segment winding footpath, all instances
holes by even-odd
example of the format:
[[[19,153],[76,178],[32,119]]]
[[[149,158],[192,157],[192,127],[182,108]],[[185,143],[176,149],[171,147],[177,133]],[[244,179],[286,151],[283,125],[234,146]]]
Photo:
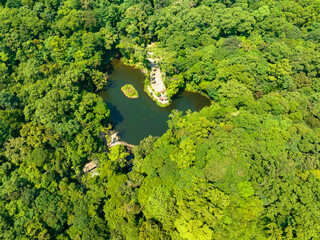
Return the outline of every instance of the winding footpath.
[[[169,100],[166,93],[166,88],[162,79],[161,75],[161,71],[159,66],[156,62],[156,61],[157,60],[150,57],[154,54],[152,52],[148,52],[148,56],[150,56],[147,58],[150,63],[151,71],[150,76],[150,80],[151,86],[152,87],[148,86],[148,90],[151,95],[160,103],[164,105],[167,105],[169,102]],[[156,93],[160,93],[160,96],[157,96]]]

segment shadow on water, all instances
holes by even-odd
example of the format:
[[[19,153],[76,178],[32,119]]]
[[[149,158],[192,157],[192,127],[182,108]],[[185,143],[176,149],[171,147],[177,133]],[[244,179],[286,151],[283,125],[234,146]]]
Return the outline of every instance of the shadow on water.
[[[192,111],[198,111],[204,107],[210,105],[210,100],[201,95],[196,93],[182,92],[175,97],[171,105],[165,108],[159,107],[144,91],[144,84],[145,76],[141,71],[129,66],[124,65],[119,60],[114,59],[111,66],[109,67],[110,75],[109,74],[108,86],[98,93],[105,100],[109,107],[113,126],[119,134],[123,141],[133,144],[138,144],[144,138],[150,135],[157,136],[161,136],[168,128],[167,123],[169,116],[173,109],[177,109],[182,111],[186,111],[189,109]],[[139,93],[139,98],[135,99],[129,99],[125,97],[121,90],[122,86],[129,83],[133,85]]]
[[[107,73],[109,76],[112,75],[112,74],[114,70],[114,65],[113,64],[109,64],[107,67]]]
[[[107,88],[114,88],[116,86],[116,82],[112,80],[109,80],[107,83]]]
[[[172,101],[178,100],[184,97],[181,95],[185,92],[181,90],[179,90],[179,92],[175,95],[172,97]]]
[[[117,106],[109,102],[107,102],[108,107],[110,110],[112,117],[111,115],[112,124],[116,129],[116,126],[124,120],[123,116],[122,116],[120,111],[118,110]]]

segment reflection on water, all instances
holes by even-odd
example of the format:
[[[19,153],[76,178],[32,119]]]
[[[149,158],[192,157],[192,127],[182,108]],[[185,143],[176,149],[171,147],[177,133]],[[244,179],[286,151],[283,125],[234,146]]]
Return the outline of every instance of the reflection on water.
[[[132,144],[138,144],[144,138],[150,135],[157,136],[161,136],[167,129],[167,122],[169,115],[173,109],[178,109],[184,111],[189,109],[193,111],[199,110],[205,106],[210,104],[210,100],[197,93],[184,92],[175,97],[171,105],[165,108],[160,107],[143,91],[145,76],[141,71],[129,66],[124,65],[120,61],[115,59],[112,63],[113,70],[108,82],[108,86],[99,93],[109,106],[113,126],[123,140]],[[121,90],[122,86],[129,83],[132,84],[139,93],[139,98],[135,99],[130,99],[124,96]]]

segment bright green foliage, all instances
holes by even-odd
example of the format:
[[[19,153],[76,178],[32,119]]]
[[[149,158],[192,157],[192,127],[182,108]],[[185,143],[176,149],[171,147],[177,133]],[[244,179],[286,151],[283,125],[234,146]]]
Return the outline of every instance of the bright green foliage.
[[[127,85],[124,85],[121,89],[125,96],[129,98],[138,98],[138,95],[139,97],[137,90],[132,86],[134,85],[129,84],[125,84]]]
[[[0,239],[146,239],[209,240],[244,239],[320,239],[320,170],[320,0],[245,1],[189,0],[134,0],[0,0]],[[107,85],[109,63],[116,56],[121,56],[125,62],[147,67],[147,45],[156,42],[152,48],[166,77],[167,94],[170,98],[184,89],[200,92],[213,100],[211,105],[198,112],[172,112],[166,133],[158,138],[150,136],[133,149],[134,157],[124,146],[119,145],[106,149],[101,132],[111,130],[108,105],[95,93]],[[89,162],[97,163],[97,168],[85,174],[83,168]]]
[[[6,141],[7,140],[9,139],[10,135],[10,128],[4,121],[0,120],[0,146],[2,147]]]

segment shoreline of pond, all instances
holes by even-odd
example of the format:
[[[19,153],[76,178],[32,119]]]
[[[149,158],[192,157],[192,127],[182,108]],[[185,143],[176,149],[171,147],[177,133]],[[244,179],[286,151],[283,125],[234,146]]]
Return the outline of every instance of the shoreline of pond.
[[[198,93],[186,91],[178,91],[180,92],[173,97],[171,105],[164,107],[159,107],[156,101],[153,100],[144,89],[145,87],[146,76],[143,72],[133,66],[124,64],[119,58],[115,58],[112,62],[109,68],[110,72],[108,83],[103,89],[98,92],[98,95],[102,97],[107,104],[110,110],[110,116],[112,124],[112,128],[119,133],[122,141],[137,145],[144,138],[150,135],[155,136],[161,136],[168,128],[167,122],[170,118],[169,117],[170,113],[175,109],[185,112],[190,109],[192,111],[199,111],[205,106],[210,106],[211,102],[209,99]],[[121,91],[121,87],[126,84],[132,84],[139,93],[139,98],[135,99],[128,99]]]
[[[173,101],[177,96],[183,92],[190,93],[194,93],[199,94],[204,97],[211,101],[215,101],[212,99],[206,94],[200,90],[193,89],[192,86],[181,89],[173,96],[170,99],[169,103],[164,105],[159,102],[153,98],[148,90],[148,86],[150,86],[148,83],[147,85],[145,80],[144,87],[144,92],[146,92],[152,100],[154,100],[158,106],[163,107],[167,107],[171,105]],[[145,75],[146,80],[150,81],[150,70],[146,67],[144,66],[142,62],[133,63],[129,63],[126,59],[120,55],[116,55],[109,64],[110,65],[111,65],[115,58],[116,59],[123,63],[123,64],[134,68],[138,70]]]

